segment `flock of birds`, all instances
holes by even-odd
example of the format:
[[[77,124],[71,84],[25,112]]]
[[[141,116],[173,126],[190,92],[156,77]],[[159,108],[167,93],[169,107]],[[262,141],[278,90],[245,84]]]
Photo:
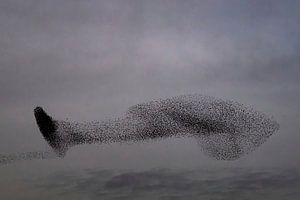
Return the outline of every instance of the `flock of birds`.
[[[121,118],[98,122],[89,122],[81,123],[57,120],[51,117],[40,107],[35,107],[34,114],[40,131],[57,156],[63,157],[71,146],[82,144],[126,142],[131,141],[135,142],[173,137],[191,137],[196,139],[200,147],[205,154],[215,159],[222,160],[234,160],[254,150],[263,143],[274,133],[279,129],[279,125],[275,120],[260,112],[256,111],[252,108],[233,101],[228,101],[204,95],[195,94],[193,95],[182,95],[167,99],[152,101],[130,107],[123,117]],[[8,163],[17,160],[41,159],[54,157],[54,154],[47,152],[27,152],[23,153],[5,156],[0,156],[0,163]]]

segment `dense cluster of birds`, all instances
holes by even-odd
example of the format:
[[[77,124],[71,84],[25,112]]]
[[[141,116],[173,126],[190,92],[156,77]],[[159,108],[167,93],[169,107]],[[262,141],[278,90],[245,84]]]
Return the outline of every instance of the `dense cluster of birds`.
[[[263,143],[274,133],[279,129],[279,125],[275,120],[260,112],[236,102],[219,99],[213,97],[196,94],[192,95],[183,95],[167,99],[151,101],[147,103],[140,104],[130,107],[123,118],[99,122],[88,122],[82,123],[54,120],[40,107],[35,108],[34,112],[37,123],[42,134],[58,156],[64,156],[69,147],[80,144],[94,143],[137,142],[152,139],[158,139],[170,137],[192,137],[196,139],[204,153],[211,157],[221,160],[234,160],[254,150]]]

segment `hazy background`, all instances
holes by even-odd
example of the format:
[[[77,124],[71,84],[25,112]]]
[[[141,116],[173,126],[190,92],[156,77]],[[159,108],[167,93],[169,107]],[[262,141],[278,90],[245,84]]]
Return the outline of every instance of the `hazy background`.
[[[199,93],[237,101],[273,116],[280,123],[281,129],[256,151],[236,161],[230,162],[212,160],[202,154],[195,141],[188,139],[175,139],[129,145],[93,145],[76,147],[70,150],[64,160],[28,161],[0,167],[0,198],[17,197],[19,191],[25,190],[30,184],[24,176],[44,180],[44,176],[73,170],[78,174],[87,169],[94,170],[126,170],[141,171],[156,168],[177,169],[239,168],[246,169],[261,168],[299,169],[300,163],[299,149],[300,85],[300,16],[299,12],[300,1],[268,1],[254,0],[250,1],[148,0],[103,0],[63,0],[36,1],[1,0],[0,7],[0,153],[7,154],[24,151],[51,150],[40,134],[33,117],[33,108],[38,105],[42,106],[57,119],[69,119],[77,121],[101,120],[122,115],[129,106],[154,99],[165,98],[182,94]],[[42,193],[32,190],[33,197]]]

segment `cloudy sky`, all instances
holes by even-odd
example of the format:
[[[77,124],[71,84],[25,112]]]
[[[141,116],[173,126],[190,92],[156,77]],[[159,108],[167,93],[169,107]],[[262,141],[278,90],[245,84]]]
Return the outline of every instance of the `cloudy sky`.
[[[254,153],[230,164],[241,166],[267,165],[272,166],[300,166],[299,152],[300,82],[300,26],[299,1],[264,1],[256,0],[250,1],[182,0],[84,0],[54,0],[48,1],[28,0],[24,1],[12,0],[1,0],[0,5],[0,122],[1,129],[0,140],[1,153],[6,154],[23,151],[50,150],[38,131],[33,116],[33,108],[38,105],[42,106],[57,119],[69,119],[77,121],[101,120],[122,115],[129,106],[154,99],[165,98],[182,94],[199,93],[237,101],[273,116],[280,123],[281,129]],[[50,166],[59,167],[81,166],[111,168],[176,167],[214,165],[225,165],[219,161],[213,161],[203,155],[194,141],[187,139],[178,139],[131,145],[94,145],[73,148],[64,160],[44,161]],[[40,163],[22,163],[22,168],[15,166],[16,170],[20,170],[27,166],[34,167],[46,164]]]

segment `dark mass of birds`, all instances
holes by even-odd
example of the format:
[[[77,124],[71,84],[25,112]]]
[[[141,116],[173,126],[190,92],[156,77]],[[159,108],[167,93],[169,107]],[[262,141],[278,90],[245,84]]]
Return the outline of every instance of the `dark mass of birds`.
[[[40,107],[35,107],[34,114],[41,133],[51,147],[58,156],[63,157],[68,149],[74,145],[96,143],[131,142],[129,141],[137,142],[152,139],[158,139],[172,137],[192,137],[196,139],[200,147],[204,153],[213,158],[220,160],[234,160],[254,150],[263,143],[274,133],[279,129],[279,125],[275,120],[260,112],[236,102],[218,99],[213,97],[196,94],[192,95],[183,95],[163,100],[156,100],[130,107],[123,118],[99,122],[89,122],[81,123],[56,120],[51,117]],[[38,153],[36,156],[31,153],[31,157],[35,158],[42,157]]]

